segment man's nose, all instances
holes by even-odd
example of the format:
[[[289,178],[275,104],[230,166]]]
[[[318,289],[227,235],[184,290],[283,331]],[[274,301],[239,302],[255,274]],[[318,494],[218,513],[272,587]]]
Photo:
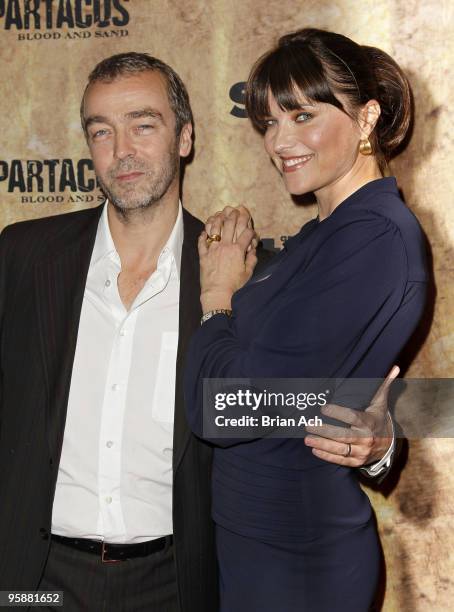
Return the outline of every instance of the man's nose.
[[[115,145],[114,152],[115,158],[121,160],[135,155],[135,148],[133,140],[130,135],[126,132],[120,132],[115,135]]]

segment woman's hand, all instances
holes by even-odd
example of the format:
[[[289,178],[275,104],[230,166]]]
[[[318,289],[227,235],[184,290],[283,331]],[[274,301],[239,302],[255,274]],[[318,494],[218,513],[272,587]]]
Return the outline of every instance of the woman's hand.
[[[392,419],[388,411],[388,397],[391,384],[401,371],[395,364],[371,401],[369,407],[362,412],[341,406],[331,405],[322,408],[322,414],[344,423],[349,426],[343,428],[331,425],[323,425],[319,427],[305,427],[310,435],[305,437],[305,444],[312,448],[312,453],[328,462],[351,467],[362,467],[382,459],[393,441],[394,437]]]
[[[207,224],[210,234],[206,231],[202,232],[198,242],[200,259],[201,281],[201,299],[203,313],[216,309],[231,309],[231,296],[246,283],[251,277],[257,261],[256,255],[257,237],[255,232],[250,225],[250,216],[247,210],[241,206],[242,210],[232,209],[215,215],[208,220]],[[210,242],[208,238],[215,235],[220,236],[220,240]]]
[[[234,242],[236,242],[237,237],[247,228],[253,229],[253,221],[249,210],[241,205],[237,207],[227,206],[221,211],[216,212],[216,213],[208,218],[205,224],[205,229],[208,235],[218,234],[222,235],[222,228],[224,223],[231,213],[236,211],[237,215],[236,225],[234,238]]]

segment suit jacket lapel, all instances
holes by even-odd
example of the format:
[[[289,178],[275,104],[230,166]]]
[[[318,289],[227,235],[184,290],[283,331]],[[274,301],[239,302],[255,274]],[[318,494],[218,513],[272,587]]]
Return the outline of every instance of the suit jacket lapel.
[[[58,461],[60,453],[66,417],[67,404],[84,290],[98,223],[102,207],[86,211],[78,217],[69,215],[68,222],[57,235],[50,240],[48,255],[38,262],[35,268],[35,286],[42,360],[44,369],[44,376],[48,397],[46,420],[46,428],[51,458]]]
[[[183,381],[185,357],[190,339],[200,323],[201,314],[200,297],[199,260],[197,246],[197,239],[203,228],[202,223],[184,210],[184,237],[182,253],[180,283],[179,322],[179,336],[176,369],[175,409],[174,428],[173,467],[175,473],[180,463],[191,434],[187,423],[184,404]]]

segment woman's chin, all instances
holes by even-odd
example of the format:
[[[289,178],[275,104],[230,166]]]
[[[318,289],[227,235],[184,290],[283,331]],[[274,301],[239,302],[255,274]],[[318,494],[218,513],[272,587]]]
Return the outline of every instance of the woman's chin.
[[[304,195],[313,191],[313,186],[309,185],[307,181],[296,180],[292,177],[286,177],[284,174],[284,185],[288,193],[293,196],[300,196]]]
[[[297,197],[298,196],[303,196],[313,191],[312,189],[305,186],[303,186],[291,185],[285,184],[286,189],[290,195]]]

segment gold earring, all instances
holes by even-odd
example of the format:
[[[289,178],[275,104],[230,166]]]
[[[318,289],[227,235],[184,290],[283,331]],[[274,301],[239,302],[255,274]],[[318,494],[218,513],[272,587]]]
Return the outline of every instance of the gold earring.
[[[371,155],[373,151],[372,146],[368,138],[365,139],[361,140],[360,139],[359,149],[359,153],[366,156]]]

